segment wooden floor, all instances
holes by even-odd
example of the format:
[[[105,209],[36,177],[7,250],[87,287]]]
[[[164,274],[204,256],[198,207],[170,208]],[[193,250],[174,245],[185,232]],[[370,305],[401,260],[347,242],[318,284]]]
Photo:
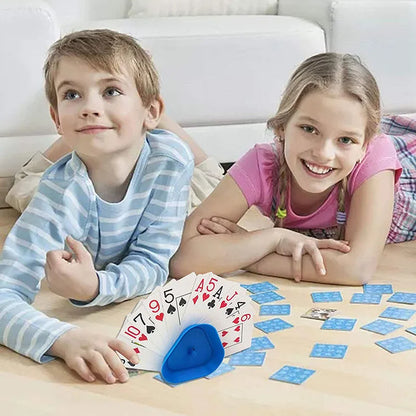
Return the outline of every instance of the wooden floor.
[[[292,281],[239,272],[229,278],[245,283],[273,281],[286,299],[279,302],[291,304],[291,315],[281,317],[293,324],[293,328],[268,334],[276,348],[267,352],[263,367],[237,367],[234,371],[211,380],[201,379],[171,388],[153,379],[154,373],[147,373],[133,377],[126,384],[106,385],[101,382],[90,384],[83,382],[59,360],[44,365],[40,365],[5,348],[0,346],[0,415],[127,415],[131,414],[150,415],[193,415],[197,416],[238,415],[315,415],[319,416],[334,415],[416,415],[416,350],[392,354],[375,345],[375,341],[400,336],[416,341],[416,336],[406,333],[405,329],[416,325],[416,315],[408,321],[398,321],[403,327],[385,336],[362,330],[361,326],[375,320],[388,305],[416,309],[416,305],[402,305],[385,302],[389,295],[384,295],[381,305],[355,305],[349,303],[352,293],[361,292],[361,288],[328,286],[306,283],[296,284]],[[64,299],[52,294],[43,286],[33,306],[51,316],[110,335],[116,335],[125,315],[131,311],[137,300],[101,308],[77,309]],[[387,246],[380,265],[374,277],[374,283],[391,283],[395,291],[416,292],[416,242]],[[338,309],[338,316],[358,319],[352,332],[320,330],[321,322],[299,317],[313,305],[309,293],[324,290],[340,290],[344,299],[342,303],[324,304]],[[304,384],[298,386],[270,380],[270,376],[286,364],[317,370]],[[340,360],[308,357],[315,343],[348,344],[348,349],[345,358]],[[0,210],[0,245],[17,217],[13,210]],[[250,214],[246,221],[251,226],[258,224],[258,216]],[[255,329],[254,336],[265,335]],[[267,318],[257,316],[256,321]]]

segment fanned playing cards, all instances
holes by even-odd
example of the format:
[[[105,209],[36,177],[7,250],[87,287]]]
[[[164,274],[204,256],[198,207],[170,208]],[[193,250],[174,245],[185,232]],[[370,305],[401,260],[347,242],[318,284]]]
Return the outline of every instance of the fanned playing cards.
[[[166,356],[187,328],[200,324],[208,324],[214,327],[224,350],[224,357],[241,351],[250,347],[252,338],[254,310],[246,290],[237,283],[222,278],[211,273],[197,275],[193,273],[178,280],[172,280],[164,286],[155,288],[146,298],[140,300],[132,312],[126,317],[117,337],[127,343],[132,343],[140,361],[137,365],[128,362],[124,357],[120,356],[126,368],[153,371],[160,371]]]

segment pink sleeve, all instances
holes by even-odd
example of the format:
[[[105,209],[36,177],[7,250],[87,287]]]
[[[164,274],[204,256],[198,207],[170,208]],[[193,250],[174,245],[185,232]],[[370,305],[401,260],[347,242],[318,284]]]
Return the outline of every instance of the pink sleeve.
[[[356,191],[363,182],[378,173],[384,170],[393,170],[395,174],[395,184],[397,184],[402,171],[402,168],[397,156],[395,148],[389,137],[383,134],[375,137],[370,141],[364,159],[354,167],[349,179],[349,190],[351,195]]]
[[[228,172],[238,185],[244,195],[249,206],[256,205],[266,215],[270,210],[273,181],[272,180],[275,163],[275,155],[273,150],[271,144],[257,144],[250,150],[231,167]]]

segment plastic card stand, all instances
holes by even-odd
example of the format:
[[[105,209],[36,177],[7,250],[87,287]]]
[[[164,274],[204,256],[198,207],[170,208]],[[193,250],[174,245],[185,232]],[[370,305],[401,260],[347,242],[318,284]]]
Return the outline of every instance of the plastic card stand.
[[[163,361],[161,371],[161,376],[167,383],[176,384],[207,376],[216,370],[224,359],[224,350],[215,327],[208,324],[195,324],[184,329],[166,355]]]

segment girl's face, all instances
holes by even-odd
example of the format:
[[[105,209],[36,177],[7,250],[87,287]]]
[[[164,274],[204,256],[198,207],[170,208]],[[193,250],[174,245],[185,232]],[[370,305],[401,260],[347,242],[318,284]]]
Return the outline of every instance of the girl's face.
[[[367,115],[365,109],[357,99],[342,92],[331,90],[323,92],[317,90],[309,93],[302,98],[297,109],[283,130],[285,158],[294,179],[291,191],[303,194],[318,194],[327,195],[334,186],[351,172],[355,165],[365,154],[365,132],[367,121]]]

